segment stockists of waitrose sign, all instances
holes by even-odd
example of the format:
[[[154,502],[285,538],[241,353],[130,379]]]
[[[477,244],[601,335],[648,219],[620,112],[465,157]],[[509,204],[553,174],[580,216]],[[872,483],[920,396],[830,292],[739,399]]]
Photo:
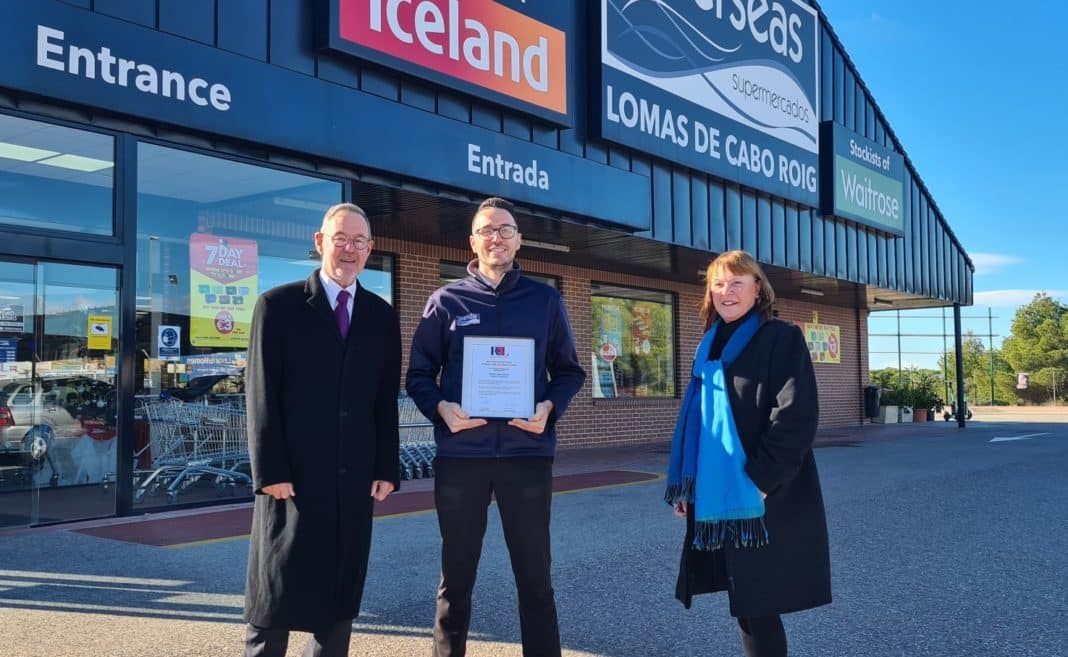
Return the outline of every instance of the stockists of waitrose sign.
[[[823,151],[821,178],[821,210],[825,213],[849,219],[895,235],[903,235],[905,210],[903,193],[904,165],[902,156],[833,122],[824,122],[821,126],[821,140]]]
[[[568,35],[571,27],[568,2],[543,2],[526,4],[524,0],[331,0],[328,47],[470,93],[565,125],[570,125],[568,78]]]

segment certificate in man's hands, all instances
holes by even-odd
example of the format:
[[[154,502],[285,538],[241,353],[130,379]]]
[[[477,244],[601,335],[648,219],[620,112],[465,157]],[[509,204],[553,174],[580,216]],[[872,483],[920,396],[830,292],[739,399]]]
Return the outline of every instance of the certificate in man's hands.
[[[534,413],[534,339],[522,338],[479,336],[464,336],[463,379],[461,405],[464,411],[472,417],[491,418],[530,418]]]

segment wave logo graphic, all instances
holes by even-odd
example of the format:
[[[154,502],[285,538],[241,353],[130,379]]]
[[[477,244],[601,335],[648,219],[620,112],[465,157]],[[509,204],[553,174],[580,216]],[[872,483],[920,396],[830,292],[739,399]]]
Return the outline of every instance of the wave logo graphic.
[[[738,1],[724,13],[726,2],[703,0],[603,0],[603,63],[692,103],[810,152],[818,153],[818,88],[817,17],[811,8],[796,2],[787,4],[802,11],[793,14],[778,2],[771,3],[771,11],[750,14],[749,4]]]

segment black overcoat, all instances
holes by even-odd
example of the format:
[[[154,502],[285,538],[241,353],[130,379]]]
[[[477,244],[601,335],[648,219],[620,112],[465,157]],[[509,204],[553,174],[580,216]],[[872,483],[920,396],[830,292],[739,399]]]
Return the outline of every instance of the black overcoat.
[[[257,627],[315,631],[359,614],[371,538],[373,500],[370,496],[372,480],[387,480],[399,486],[398,418],[397,403],[401,361],[399,319],[391,305],[359,286],[355,295],[353,315],[347,340],[342,339],[317,271],[305,281],[279,286],[264,293],[257,301],[252,322],[246,378],[249,451],[256,494],[251,532],[244,619]],[[288,481],[294,484],[295,497],[280,502],[260,492],[263,486]]]
[[[765,518],[770,544],[760,548],[726,546],[716,551],[692,550],[693,514],[691,505],[676,591],[677,598],[689,608],[693,595],[727,589],[733,617],[760,617],[812,608],[831,602],[829,551],[824,505],[812,447],[818,423],[818,391],[810,355],[801,331],[792,324],[774,319],[764,322],[741,355],[726,371],[732,412],[747,459],[746,471],[758,488],[767,493]]]

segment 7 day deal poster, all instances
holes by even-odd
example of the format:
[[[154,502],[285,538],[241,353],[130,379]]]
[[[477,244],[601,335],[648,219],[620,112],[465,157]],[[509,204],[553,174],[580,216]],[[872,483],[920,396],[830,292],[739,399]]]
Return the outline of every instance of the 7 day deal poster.
[[[247,348],[252,313],[257,294],[257,243],[253,241],[198,233],[190,236],[190,343],[195,346]]]

